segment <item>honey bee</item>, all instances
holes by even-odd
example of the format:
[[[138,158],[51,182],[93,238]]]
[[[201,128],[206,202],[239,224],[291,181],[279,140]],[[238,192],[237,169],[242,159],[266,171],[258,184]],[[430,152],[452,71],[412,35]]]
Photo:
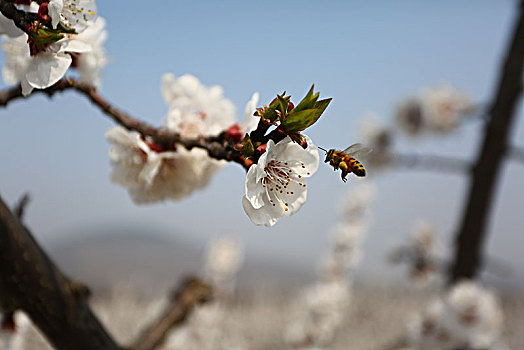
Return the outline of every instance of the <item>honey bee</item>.
[[[344,182],[347,182],[346,178],[348,174],[353,173],[357,176],[362,177],[366,176],[366,171],[364,167],[355,157],[359,157],[364,156],[370,153],[372,149],[368,147],[363,147],[363,145],[359,143],[350,146],[343,151],[333,149],[327,150],[321,147],[317,147],[325,152],[326,152],[325,162],[330,164],[336,172],[340,168],[342,172],[341,177]]]

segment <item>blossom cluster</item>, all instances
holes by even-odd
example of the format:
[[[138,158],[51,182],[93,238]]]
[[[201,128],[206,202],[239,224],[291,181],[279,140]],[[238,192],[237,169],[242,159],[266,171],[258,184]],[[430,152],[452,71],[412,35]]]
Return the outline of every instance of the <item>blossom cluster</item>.
[[[181,328],[173,332],[168,338],[165,348],[174,350],[179,349],[211,350],[220,349],[242,349],[246,348],[244,339],[236,332],[231,329],[226,329],[224,324],[228,314],[226,302],[233,294],[236,274],[242,266],[244,254],[241,242],[234,237],[225,235],[219,237],[211,242],[208,249],[205,264],[207,277],[212,284],[214,292],[213,300],[195,309],[187,323]]]
[[[19,5],[23,10],[36,16],[40,20],[35,22],[24,32],[15,26],[13,22],[0,14],[0,32],[2,39],[2,48],[5,54],[6,60],[2,70],[3,80],[9,84],[21,84],[23,96],[29,95],[33,89],[43,89],[51,86],[60,80],[66,73],[70,67],[76,68],[81,82],[97,87],[101,84],[101,70],[107,62],[104,45],[107,35],[105,28],[105,20],[97,15],[96,4],[94,0],[51,0],[49,1],[30,1],[30,5]]]
[[[443,268],[439,263],[436,250],[436,234],[435,229],[432,224],[426,221],[420,221],[415,226],[412,234],[409,238],[407,245],[400,247],[393,252],[390,259],[394,263],[406,263],[408,267],[410,280],[415,286],[420,287],[428,286],[433,282],[437,280],[439,269]]]
[[[111,145],[109,156],[114,169],[111,177],[113,181],[126,187],[133,201],[138,204],[159,202],[167,199],[178,200],[206,186],[216,171],[226,163],[211,158],[204,149],[195,148],[188,150],[181,145],[177,145],[175,150],[166,150],[149,139],[136,132],[119,126],[109,129],[106,136]],[[164,122],[164,127],[185,137],[190,138],[213,136],[231,126],[235,120],[235,108],[232,102],[224,97],[222,89],[218,86],[206,87],[193,75],[184,75],[178,78],[172,74],[168,73],[163,76],[161,88],[163,96],[168,106],[168,113]],[[252,116],[259,96],[255,93],[248,103],[246,115]]]
[[[475,108],[467,94],[447,84],[440,84],[422,91],[419,96],[407,98],[398,104],[395,113],[395,126],[383,122],[374,115],[369,115],[364,118],[360,127],[360,138],[375,151],[367,158],[367,163],[371,168],[382,169],[395,164],[394,142],[399,130],[409,136],[417,136],[429,133],[437,133],[441,134],[448,133],[456,129],[465,117],[475,112]]]
[[[412,136],[419,135],[426,131],[445,133],[453,130],[458,126],[461,117],[473,111],[474,108],[469,97],[465,93],[454,88],[448,84],[441,84],[430,88],[426,89],[417,97],[411,97],[403,101],[397,106],[396,115],[396,120],[398,127],[407,134]]]
[[[502,340],[503,315],[496,296],[489,290],[474,281],[465,280],[454,285],[443,297],[432,302],[422,314],[414,315],[408,323],[408,336],[410,344],[416,349],[433,350],[450,350],[460,348],[500,350],[507,349]]]
[[[245,153],[243,140],[259,125],[261,118],[256,116],[258,99],[258,93],[254,94],[246,106],[243,123],[235,123],[235,108],[232,102],[223,96],[223,89],[218,86],[206,87],[193,75],[184,75],[178,78],[169,73],[163,76],[161,88],[163,97],[168,106],[168,112],[162,128],[188,139],[216,136],[225,132],[227,141],[234,147],[239,147],[248,165],[245,187],[246,193],[241,202],[246,213],[254,224],[272,226],[282,217],[290,216],[297,212],[305,202],[307,197],[307,188],[306,179],[314,174],[318,168],[319,158],[317,147],[306,135],[301,136],[306,143],[305,147],[287,136],[277,142],[271,139],[265,144],[257,144],[258,159],[254,163],[251,156]],[[178,200],[206,186],[216,171],[226,163],[209,157],[207,150],[198,148],[186,149],[183,144],[176,144],[170,148],[165,148],[137,132],[127,130],[122,127],[114,127],[107,132],[106,136],[112,146],[109,154],[113,167],[112,180],[126,187],[133,201],[138,204],[159,202],[167,199]]]
[[[319,280],[313,285],[305,290],[299,303],[296,321],[289,325],[284,336],[288,344],[294,349],[314,349],[323,348],[330,344],[343,321],[351,300],[352,282],[355,269],[361,258],[360,246],[370,218],[369,207],[374,194],[374,188],[368,184],[360,184],[355,190],[350,192],[342,206],[342,219],[334,229],[329,254],[322,263]]]

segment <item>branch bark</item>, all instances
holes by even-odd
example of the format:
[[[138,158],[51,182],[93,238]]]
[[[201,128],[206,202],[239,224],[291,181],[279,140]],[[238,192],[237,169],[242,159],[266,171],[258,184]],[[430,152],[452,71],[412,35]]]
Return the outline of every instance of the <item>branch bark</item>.
[[[212,288],[207,284],[191,276],[185,280],[178,289],[173,293],[170,304],[159,318],[143,331],[139,337],[129,348],[129,350],[152,350],[163,344],[170,330],[184,323],[191,311],[197,305],[209,301],[212,296]]]
[[[446,157],[435,155],[400,154],[393,154],[394,161],[393,164],[397,166],[433,171],[454,173],[463,174],[468,172],[471,168],[471,164],[464,160],[456,158]]]
[[[27,313],[32,320],[45,335],[52,345],[57,349],[98,350],[120,350],[118,346],[93,314],[87,302],[88,292],[87,288],[81,284],[70,280],[60,271],[40,247],[29,231],[9,209],[0,197],[0,268],[0,298],[2,302],[2,309],[8,312],[20,309]]]
[[[35,89],[31,95],[38,93],[42,93],[50,97],[59,92],[69,90],[73,90],[85,96],[105,114],[111,118],[115,123],[131,131],[135,131],[151,140],[163,150],[176,150],[177,145],[181,145],[190,151],[194,147],[205,149],[210,157],[219,160],[223,160],[232,161],[238,163],[247,169],[251,163],[248,164],[239,151],[235,150],[229,141],[225,132],[215,136],[199,137],[194,139],[184,138],[178,133],[172,132],[165,128],[157,128],[146,123],[113,106],[110,102],[97,92],[93,86],[85,84],[73,79],[63,78],[51,87],[41,90]],[[10,102],[24,97],[21,90],[21,85],[16,86],[0,91],[0,106],[6,107]]]
[[[524,1],[521,1],[519,15],[516,21],[510,45],[505,58],[498,85],[489,114],[490,118],[485,127],[485,132],[482,146],[470,176],[470,187],[459,230],[455,240],[456,245],[454,259],[449,272],[449,282],[453,283],[464,278],[472,278],[476,276],[482,264],[482,253],[490,211],[494,198],[497,182],[502,169],[502,162],[507,150],[510,131],[515,118],[518,103],[522,88],[522,80],[524,56]]]

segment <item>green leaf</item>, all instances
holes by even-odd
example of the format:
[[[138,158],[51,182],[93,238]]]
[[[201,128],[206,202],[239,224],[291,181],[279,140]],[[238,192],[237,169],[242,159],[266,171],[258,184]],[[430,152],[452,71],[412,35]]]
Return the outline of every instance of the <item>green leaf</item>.
[[[307,109],[296,112],[294,110],[285,118],[282,124],[287,131],[301,131],[303,130],[313,123],[318,119],[316,116],[317,112],[316,109]]]
[[[291,132],[296,131],[300,131],[304,130],[314,124],[318,120],[325,110],[331,101],[331,98],[316,102],[313,108],[302,110],[297,111],[297,108],[293,109],[284,120],[282,124],[287,131]]]
[[[314,94],[314,83],[306,95],[298,105],[296,106],[294,110],[299,111],[314,108],[316,102],[319,96],[319,93]]]
[[[241,149],[242,154],[245,158],[249,158],[249,157],[253,156],[254,152],[254,147],[252,142],[248,134],[246,134],[246,135],[242,142],[242,151]]]

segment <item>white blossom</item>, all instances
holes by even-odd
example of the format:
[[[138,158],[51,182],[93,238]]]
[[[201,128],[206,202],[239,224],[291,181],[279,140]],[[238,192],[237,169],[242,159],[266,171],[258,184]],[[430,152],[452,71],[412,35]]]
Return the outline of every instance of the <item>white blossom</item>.
[[[423,113],[423,107],[419,99],[414,97],[412,97],[403,101],[397,106],[395,115],[397,126],[398,124],[399,128],[409,135],[414,136],[420,134],[424,129],[426,121],[425,121]]]
[[[460,117],[465,113],[471,111],[473,107],[471,101],[468,96],[464,93],[455,89],[451,85],[445,84],[441,84],[425,91],[422,95],[422,105],[424,117],[429,128],[435,131],[442,132],[447,132],[453,129],[458,125]]]
[[[70,35],[48,46],[45,51],[39,53],[31,57],[29,47],[27,44],[27,35],[24,34],[15,38],[5,37],[3,39],[2,47],[6,57],[6,61],[2,71],[4,82],[12,84],[21,83],[23,96],[27,96],[34,88],[41,89],[46,88],[54,84],[63,77],[72,62],[72,58],[70,53],[81,53],[89,51],[91,49],[88,45],[81,41],[74,39],[74,35]]]
[[[231,236],[224,235],[212,241],[208,247],[206,259],[206,270],[207,274],[219,292],[226,292],[231,291],[234,283],[234,277],[242,265],[244,256],[242,243],[237,239]]]
[[[501,340],[503,316],[497,300],[493,293],[473,281],[463,281],[454,285],[442,299],[433,301],[421,315],[415,315],[408,323],[408,337],[412,345],[417,349],[436,349],[440,350],[460,348],[487,349],[503,349],[505,344]]]
[[[307,197],[307,191],[306,178],[311,176],[317,171],[319,163],[319,156],[317,148],[310,139],[306,136],[308,147],[304,149],[287,137],[276,144],[270,139],[267,145],[266,152],[260,157],[257,164],[253,164],[248,170],[245,187],[246,193],[242,200],[243,207],[252,222],[258,225],[272,226],[282,217],[290,216],[297,212],[305,202]]]
[[[367,158],[366,164],[377,169],[390,165],[393,159],[392,153],[392,138],[393,136],[391,130],[373,115],[369,115],[364,118],[359,127],[359,136],[365,144],[373,149],[373,152]]]
[[[257,126],[260,119],[259,117],[254,117],[254,113],[259,100],[259,93],[255,92],[251,98],[245,106],[243,122],[242,123],[242,130],[243,134],[248,133],[256,129]]]
[[[502,312],[498,304],[497,299],[493,293],[473,281],[462,281],[454,286],[448,294],[445,300],[445,312],[444,321],[457,338],[466,342],[471,346],[475,348],[488,348],[500,338],[503,318]]]
[[[201,84],[197,78],[191,75],[184,75],[178,78],[170,73],[166,73],[162,78],[162,93],[165,100],[169,107],[168,114],[166,120],[166,125],[169,130],[177,132],[186,137],[209,136],[216,135],[235,123],[235,109],[234,105],[230,100],[223,97],[223,89],[219,86],[207,87]]]
[[[95,20],[91,21],[86,29],[81,33],[76,36],[76,39],[85,43],[90,46],[90,50],[76,56],[76,65],[75,67],[79,73],[80,81],[87,84],[99,87],[101,82],[101,71],[107,62],[107,58],[104,45],[107,38],[107,32],[105,28],[106,23],[105,19],[101,17],[97,17]]]
[[[60,22],[67,27],[73,29],[78,33],[82,32],[84,30],[89,26],[90,22],[95,20],[97,16],[97,9],[95,0],[50,0],[48,7],[48,13],[51,18],[52,26],[56,29],[59,22]]]
[[[159,152],[151,148],[137,132],[131,132],[121,127],[113,127],[106,133],[106,137],[112,145],[109,155],[113,168],[111,179],[115,182],[127,187],[130,195],[134,202],[138,204],[156,202],[168,199],[180,199],[190,194],[195,190],[206,186],[210,178],[203,173],[208,170],[207,155],[206,150],[196,150],[188,151],[182,147],[178,147],[176,152],[170,151]]]

